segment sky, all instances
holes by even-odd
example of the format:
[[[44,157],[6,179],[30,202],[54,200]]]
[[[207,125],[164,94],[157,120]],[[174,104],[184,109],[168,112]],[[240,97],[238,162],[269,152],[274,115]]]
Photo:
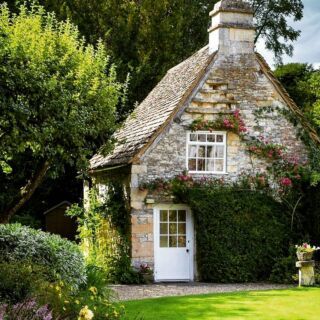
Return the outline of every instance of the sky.
[[[301,30],[301,34],[297,41],[293,43],[294,47],[293,57],[285,56],[283,58],[283,63],[298,62],[305,62],[314,64],[315,67],[320,67],[320,0],[303,0],[304,8],[304,16],[301,21],[295,22],[291,20],[290,24],[296,29]],[[272,67],[274,65],[273,56],[271,52],[265,49],[264,43],[262,38],[257,45],[257,51],[261,53],[265,58]]]

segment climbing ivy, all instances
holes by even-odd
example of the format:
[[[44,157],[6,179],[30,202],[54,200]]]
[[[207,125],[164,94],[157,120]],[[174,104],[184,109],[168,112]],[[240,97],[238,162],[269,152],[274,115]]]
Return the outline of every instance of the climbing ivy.
[[[89,193],[88,203],[82,206],[74,205],[68,210],[68,214],[77,218],[79,226],[79,236],[81,248],[85,254],[86,258],[88,264],[92,264],[103,268],[106,272],[110,281],[118,283],[137,283],[141,282],[141,276],[131,268],[131,219],[127,196],[123,186],[120,182],[109,181],[106,186],[106,191],[103,196],[99,194],[96,188],[92,188]]]

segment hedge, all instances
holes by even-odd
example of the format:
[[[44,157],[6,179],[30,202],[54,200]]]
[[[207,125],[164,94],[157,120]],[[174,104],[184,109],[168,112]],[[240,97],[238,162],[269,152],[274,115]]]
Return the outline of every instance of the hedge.
[[[33,229],[19,224],[7,224],[5,225],[0,225],[0,262],[11,262],[32,261],[32,263],[45,267],[46,271],[50,273],[54,280],[62,280],[66,283],[71,286],[77,287],[86,282],[86,272],[84,258],[77,245],[57,235],[50,234],[42,231]]]
[[[216,282],[243,282],[260,281],[269,279],[272,269],[277,260],[287,254],[290,237],[282,205],[267,195],[258,191],[244,190],[231,187],[200,187],[198,188],[189,188],[187,196],[184,189],[183,198],[187,200],[194,214],[196,234],[198,271],[201,281]]]

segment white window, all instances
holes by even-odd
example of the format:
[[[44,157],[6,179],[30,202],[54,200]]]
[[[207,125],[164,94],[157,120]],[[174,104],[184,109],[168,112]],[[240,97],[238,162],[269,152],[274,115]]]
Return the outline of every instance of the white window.
[[[198,131],[194,132],[187,132],[187,168],[189,172],[194,173],[214,173],[221,174],[226,173],[226,132],[211,132]]]

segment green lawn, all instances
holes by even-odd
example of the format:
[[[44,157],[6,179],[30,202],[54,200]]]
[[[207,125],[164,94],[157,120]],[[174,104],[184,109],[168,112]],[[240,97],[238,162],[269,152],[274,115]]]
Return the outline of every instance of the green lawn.
[[[276,320],[285,319],[296,320],[309,319],[320,319],[320,288],[310,288],[306,289],[298,289],[267,291],[246,292],[189,296],[151,299],[124,302],[127,312],[127,319],[160,320],[177,320],[182,319],[191,320],[195,319],[199,320],[226,319],[271,319]]]

